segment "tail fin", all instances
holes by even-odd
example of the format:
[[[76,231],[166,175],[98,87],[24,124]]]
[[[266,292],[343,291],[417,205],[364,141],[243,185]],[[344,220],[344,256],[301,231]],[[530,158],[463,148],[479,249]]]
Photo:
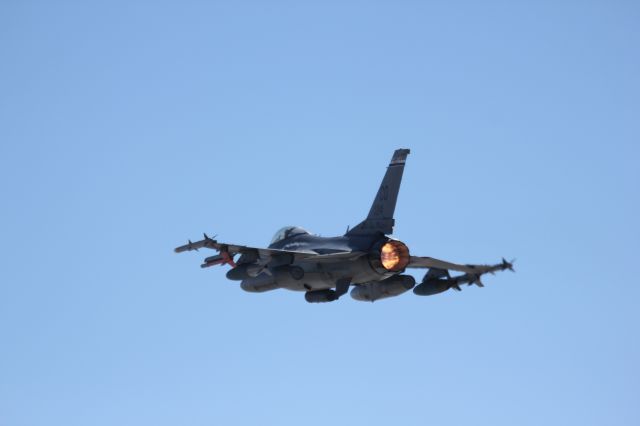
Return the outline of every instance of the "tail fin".
[[[406,159],[411,150],[407,149],[399,149],[395,151],[379,189],[366,219],[345,234],[348,235],[358,235],[379,233],[390,234],[393,232],[394,221],[393,217],[403,173]]]

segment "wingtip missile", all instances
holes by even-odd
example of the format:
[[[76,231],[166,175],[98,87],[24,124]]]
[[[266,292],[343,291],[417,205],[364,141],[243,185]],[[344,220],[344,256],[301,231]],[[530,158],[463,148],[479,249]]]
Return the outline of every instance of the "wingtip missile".
[[[513,269],[513,264],[515,261],[515,259],[512,259],[511,262],[507,262],[505,258],[502,258],[502,265],[503,270],[507,269],[513,272],[515,272],[514,267]]]

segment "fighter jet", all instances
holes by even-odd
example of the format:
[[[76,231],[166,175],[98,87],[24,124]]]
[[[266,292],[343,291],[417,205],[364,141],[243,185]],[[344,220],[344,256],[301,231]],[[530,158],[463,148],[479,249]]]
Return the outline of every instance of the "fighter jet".
[[[451,289],[460,291],[462,284],[484,287],[481,278],[484,274],[508,269],[513,271],[512,262],[505,261],[492,265],[457,264],[429,257],[413,256],[405,243],[391,236],[395,222],[394,212],[407,156],[410,149],[398,149],[394,153],[366,219],[347,231],[344,235],[335,237],[321,237],[296,226],[284,227],[277,232],[267,248],[254,247],[220,242],[204,234],[204,239],[175,248],[177,253],[205,248],[216,250],[218,254],[204,259],[201,267],[206,268],[216,265],[228,265],[232,268],[226,273],[227,279],[240,281],[240,287],[247,292],[259,293],[279,289],[305,292],[305,300],[310,303],[333,302],[349,291],[352,298],[359,301],[373,301],[400,295],[412,289],[414,294],[422,296],[438,294]],[[428,269],[418,286],[414,277],[405,272],[414,268]],[[463,274],[451,277],[451,271]]]

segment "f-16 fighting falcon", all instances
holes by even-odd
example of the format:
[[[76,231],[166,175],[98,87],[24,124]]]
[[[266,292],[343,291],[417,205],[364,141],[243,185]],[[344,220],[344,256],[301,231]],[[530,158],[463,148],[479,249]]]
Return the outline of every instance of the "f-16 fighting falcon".
[[[346,294],[352,285],[351,298],[360,301],[374,301],[402,294],[412,289],[414,294],[422,296],[433,295],[452,289],[460,291],[462,284],[482,286],[481,275],[507,269],[513,271],[512,263],[505,260],[495,265],[456,264],[430,257],[413,256],[406,244],[390,236],[394,226],[394,213],[404,168],[410,149],[398,149],[394,153],[366,219],[341,236],[328,238],[314,235],[302,228],[293,226],[285,227],[278,231],[267,248],[262,248],[218,242],[204,234],[204,239],[175,248],[177,253],[205,248],[217,250],[219,254],[205,258],[202,268],[218,265],[229,265],[233,268],[226,273],[227,279],[239,281],[242,289],[249,292],[263,292],[279,289],[285,289],[304,292],[306,301],[311,303],[332,302]],[[416,278],[405,273],[408,268],[421,268],[428,269],[420,284],[416,285]],[[451,276],[450,270],[463,274]]]

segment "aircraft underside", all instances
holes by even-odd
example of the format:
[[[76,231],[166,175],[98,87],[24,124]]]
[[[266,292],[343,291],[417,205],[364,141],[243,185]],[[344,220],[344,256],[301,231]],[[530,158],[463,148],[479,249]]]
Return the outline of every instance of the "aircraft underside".
[[[255,292],[262,292],[280,288],[295,291],[307,291],[331,289],[336,286],[337,281],[347,279],[353,284],[359,284],[371,281],[378,281],[388,277],[392,274],[381,275],[372,270],[366,259],[361,258],[347,265],[335,264],[321,265],[313,264],[285,265],[262,272],[255,277],[248,277],[242,280],[241,287],[244,291]]]

